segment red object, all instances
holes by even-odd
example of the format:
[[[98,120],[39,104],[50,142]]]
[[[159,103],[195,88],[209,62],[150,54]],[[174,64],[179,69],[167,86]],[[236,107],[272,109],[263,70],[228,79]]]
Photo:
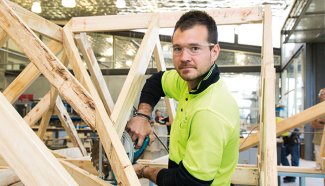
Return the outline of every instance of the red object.
[[[33,101],[33,94],[21,94],[23,95],[19,96],[18,100],[21,101]]]

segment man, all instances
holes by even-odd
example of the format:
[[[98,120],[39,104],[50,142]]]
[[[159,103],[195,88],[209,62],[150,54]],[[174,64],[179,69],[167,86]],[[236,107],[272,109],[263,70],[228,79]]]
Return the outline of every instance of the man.
[[[318,119],[317,119],[312,122],[312,126],[315,130],[313,141],[314,145],[315,155],[316,163],[316,167],[320,169],[320,146],[322,138],[325,121],[325,118],[320,118]],[[325,88],[324,88],[319,91],[318,97],[320,101],[321,102],[325,101]]]
[[[167,186],[176,185],[208,185],[229,186],[232,174],[236,166],[239,152],[239,111],[235,101],[226,87],[225,83],[219,77],[219,71],[215,62],[218,57],[220,50],[217,38],[217,27],[214,19],[204,12],[198,11],[191,11],[184,14],[176,23],[172,39],[173,49],[173,62],[176,70],[157,73],[148,79],[142,90],[137,114],[128,122],[127,129],[133,140],[138,139],[137,147],[142,144],[143,140],[147,135],[151,136],[151,129],[148,120],[155,105],[159,100],[161,96],[165,96],[173,98],[178,101],[178,106],[176,116],[173,122],[170,137],[170,145],[168,169],[164,169],[139,165],[134,166],[136,172],[139,178],[145,177],[159,185]]]
[[[300,129],[296,128],[290,133],[288,132],[282,135],[283,141],[283,145],[281,148],[281,164],[284,166],[290,166],[289,162],[287,158],[288,155],[291,154],[291,166],[299,166],[300,152],[300,146],[301,140],[299,134],[300,136],[299,130]],[[286,183],[295,182],[296,178],[297,177],[290,176],[286,176],[285,178],[284,176],[283,182]]]

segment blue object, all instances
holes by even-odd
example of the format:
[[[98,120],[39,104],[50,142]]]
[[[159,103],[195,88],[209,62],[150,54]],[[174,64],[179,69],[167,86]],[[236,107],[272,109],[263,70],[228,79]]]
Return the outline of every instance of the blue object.
[[[135,151],[133,160],[133,164],[135,163],[138,158],[142,155],[144,151],[147,147],[149,144],[150,140],[149,136],[146,136],[145,140],[144,140],[142,145],[139,149]],[[135,143],[136,145],[137,141],[137,139]]]

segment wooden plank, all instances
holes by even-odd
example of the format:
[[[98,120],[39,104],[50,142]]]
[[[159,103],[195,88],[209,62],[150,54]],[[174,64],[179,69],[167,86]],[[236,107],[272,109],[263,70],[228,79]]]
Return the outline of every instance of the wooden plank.
[[[96,169],[93,165],[90,159],[87,160],[83,159],[79,160],[81,159],[65,159],[65,161],[71,163],[80,168],[92,174],[97,175],[98,175],[98,171]]]
[[[157,70],[160,71],[166,71],[166,66],[165,62],[161,45],[159,38],[157,38],[157,41],[154,50],[154,58],[156,62]],[[169,118],[169,123],[172,123],[176,115],[176,112],[175,107],[176,109],[175,103],[173,100],[173,99],[165,97],[164,99],[166,106]]]
[[[82,142],[79,137],[76,129],[70,117],[68,112],[66,110],[60,97],[58,96],[57,95],[55,106],[55,112],[56,114],[59,118],[61,122],[61,124],[64,128],[71,140],[71,141],[75,147],[78,147],[83,155],[83,156],[87,156],[88,154]]]
[[[100,185],[105,186],[109,186],[112,185],[96,176],[82,169],[77,166],[73,165],[73,164],[61,159],[60,158],[60,162],[70,174],[77,182],[80,186],[98,186]]]
[[[30,11],[25,9],[18,5],[14,3],[9,1],[8,3],[11,7],[24,22],[34,31],[49,37],[58,41],[62,42],[62,28],[54,23],[45,19]]]
[[[46,130],[48,126],[52,115],[54,111],[54,109],[58,95],[58,92],[56,88],[52,86],[50,92],[50,103],[47,112],[44,114],[42,114],[42,119],[40,123],[39,130],[38,128],[37,134],[39,137],[42,141],[46,133]],[[64,52],[61,57],[61,61],[63,61],[63,65],[66,66],[67,66],[68,62],[67,61],[67,57]]]
[[[231,182],[232,184],[249,185],[258,185],[259,174],[258,169],[256,166],[244,166],[238,165],[235,170],[233,175],[232,176]]]
[[[113,110],[114,106],[114,102],[113,101],[110,93],[108,89],[104,78],[101,71],[94,53],[89,42],[85,33],[81,33],[74,36],[77,42],[77,44],[80,50],[87,65],[89,71],[90,71],[92,82],[93,82],[98,93],[105,107],[107,113],[110,115]]]
[[[9,169],[0,169],[0,186],[7,186],[15,183],[20,181],[19,177],[18,177],[14,171],[15,170]]]
[[[64,47],[72,65],[71,65],[76,75],[83,78],[84,82],[88,87],[93,97],[93,102],[95,103],[96,111],[96,122],[94,125],[102,142],[105,152],[108,158],[111,163],[112,169],[119,184],[126,185],[141,185],[137,177],[130,161],[127,156],[123,146],[117,134],[112,121],[109,117],[101,100],[91,81],[89,76],[83,64],[79,55],[78,50],[75,45],[73,39],[73,35],[69,28],[70,28],[68,23],[64,28],[63,35],[63,43]],[[87,114],[93,114],[91,113],[84,113]]]
[[[276,135],[278,136],[295,128],[310,122],[316,119],[321,117],[325,117],[325,102],[321,102],[321,103],[315,105],[299,113],[281,121],[277,123],[276,122],[277,133]],[[240,146],[240,151],[242,151],[257,145],[259,141],[259,138],[260,132],[259,132],[252,134],[248,137],[245,139],[241,139]]]
[[[41,73],[33,63],[29,63],[24,69],[15,79],[4,91],[3,93],[7,98],[9,102],[14,103],[23,92],[38,78]],[[55,54],[58,54],[62,49],[62,44],[59,43],[53,40],[49,42],[48,46],[51,51]]]
[[[100,16],[82,17],[72,18],[72,32],[89,32],[112,31],[117,31],[137,29],[147,29],[151,18],[155,13],[144,13],[142,14],[114,15],[106,16]],[[224,9],[206,10],[215,20],[218,25],[253,23],[262,21],[262,13],[260,7],[250,7],[246,8],[228,8]],[[185,12],[161,12],[158,16],[164,19],[160,19],[158,25],[162,28],[173,28],[176,22]]]
[[[260,144],[261,149],[260,160],[260,177],[259,184],[269,186],[276,186],[278,182],[277,181],[277,168],[276,141],[275,108],[275,79],[276,81],[273,59],[272,34],[272,19],[271,8],[269,5],[264,7],[263,32],[263,47],[262,54],[264,66],[262,66],[262,70],[264,70],[265,74],[263,97],[263,119],[262,117],[263,128],[260,129],[262,134]]]
[[[43,139],[46,133],[46,130],[49,124],[49,122],[54,111],[55,101],[58,94],[57,90],[53,87],[52,87],[50,91],[50,103],[48,108],[45,114],[42,114],[42,119],[40,123],[39,130],[38,129],[37,134],[41,140]]]
[[[4,96],[0,92],[0,127],[6,130],[0,130],[0,153],[8,164],[13,168],[20,179],[27,185],[46,185],[49,183],[54,183],[57,185],[77,185],[75,181],[72,178],[59,163],[53,155],[49,151],[47,148],[20,116],[12,105],[8,102]],[[1,6],[0,10],[3,6]]]
[[[49,81],[52,85],[58,89],[60,93],[75,110],[75,111],[81,115],[83,114],[82,118],[86,123],[90,123],[90,121],[94,121],[95,116],[90,113],[94,113],[95,106],[91,99],[89,94],[71,74],[60,62],[57,58],[35,35],[23,22],[16,14],[7,4],[5,1],[1,1],[0,8],[0,25],[23,51],[28,57]]]
[[[28,112],[24,118],[24,119],[29,126],[33,126],[48,110],[50,106],[51,95],[50,90],[39,102],[39,103],[35,105],[29,113]]]
[[[140,87],[145,77],[145,72],[148,66],[150,59],[152,55],[155,44],[159,35],[159,29],[158,25],[159,15],[155,14],[152,18],[151,22],[147,31],[142,41],[129,72],[127,77],[122,88],[113,110],[111,117],[112,121],[116,124],[116,130],[120,138],[121,138],[134,103],[138,93],[140,92]]]
[[[285,166],[277,166],[277,169],[279,172],[283,172],[298,173],[315,174],[323,174],[323,172],[321,170],[317,169],[314,167],[301,167]]]

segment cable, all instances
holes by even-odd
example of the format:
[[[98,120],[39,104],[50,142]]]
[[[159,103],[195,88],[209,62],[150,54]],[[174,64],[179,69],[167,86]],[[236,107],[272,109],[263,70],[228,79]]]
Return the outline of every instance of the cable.
[[[252,133],[258,126],[255,126],[250,132],[245,139],[240,145],[240,147],[245,143],[248,138]]]
[[[153,132],[153,133],[158,140],[163,146],[168,153],[169,153],[169,151],[167,147],[165,145],[160,139],[154,131]]]

